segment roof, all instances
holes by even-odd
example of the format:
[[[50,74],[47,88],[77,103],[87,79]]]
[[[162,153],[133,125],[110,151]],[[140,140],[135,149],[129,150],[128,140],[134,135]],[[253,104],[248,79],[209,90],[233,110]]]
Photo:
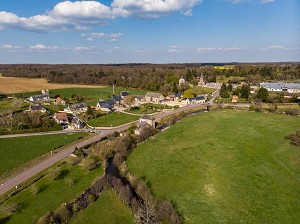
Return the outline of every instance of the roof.
[[[152,116],[148,115],[144,115],[140,118],[142,119],[149,120],[154,120],[156,119]]]
[[[70,109],[75,109],[73,110],[78,109],[79,109],[87,107],[88,106],[84,103],[80,104],[75,104],[70,106]]]
[[[172,94],[167,97],[173,98],[177,97],[173,94]]]
[[[260,83],[260,87],[262,87],[270,89],[300,89],[300,83],[287,83],[280,82],[276,83]]]
[[[127,91],[122,91],[121,93],[120,91],[120,96],[125,96],[129,95],[129,92]]]
[[[193,99],[197,100],[205,100],[205,97],[203,96],[198,96]]]
[[[148,97],[159,98],[164,96],[160,93],[151,92],[147,92],[148,93],[144,96],[146,97]]]
[[[107,102],[105,103],[108,103],[110,105],[114,105],[115,104],[115,100],[113,99],[109,99],[105,101]]]
[[[120,101],[124,99],[120,96],[114,96],[111,98],[115,101]]]
[[[67,121],[68,119],[67,114],[65,112],[61,112],[59,113],[55,113],[55,115],[54,115],[56,119],[60,120],[64,120]]]
[[[34,106],[30,106],[30,110],[44,110],[45,108],[41,105],[32,105]]]
[[[37,95],[29,96],[35,100],[37,100],[45,98],[49,98],[49,94],[39,94],[41,95]]]
[[[183,97],[183,95],[181,94],[175,94],[175,97]]]
[[[101,108],[108,108],[108,109],[112,108],[112,105],[108,103],[104,100],[98,102]]]

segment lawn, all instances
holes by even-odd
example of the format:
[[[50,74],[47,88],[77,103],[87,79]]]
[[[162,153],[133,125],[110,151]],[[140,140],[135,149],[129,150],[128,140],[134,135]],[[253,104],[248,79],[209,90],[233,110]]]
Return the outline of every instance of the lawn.
[[[112,97],[113,93],[112,87],[100,87],[98,88],[75,88],[57,89],[53,89],[49,91],[51,97],[53,97],[56,95],[60,95],[64,98],[71,98],[72,95],[75,94],[79,96],[83,96],[83,102],[87,103],[89,105],[94,106],[98,103],[99,99],[103,99],[104,100],[109,98]],[[146,92],[142,90],[132,89],[128,89],[120,87],[115,87],[115,94],[117,95],[122,91],[129,91],[130,94],[139,95],[145,95]],[[19,94],[20,96],[25,95],[23,96],[28,97],[34,94],[40,94],[40,92],[30,92],[23,94]]]
[[[76,197],[92,184],[93,180],[103,174],[102,168],[100,167],[92,171],[87,171],[82,168],[78,165],[72,166],[67,164],[63,164],[60,168],[64,171],[61,178],[57,180],[51,180],[46,176],[39,180],[35,183],[39,188],[39,193],[33,195],[30,190],[30,186],[7,200],[4,204],[18,203],[23,206],[19,213],[16,213],[9,217],[5,217],[0,215],[0,223],[22,223],[26,224],[31,223],[35,223],[37,219],[49,211],[53,211],[57,208],[62,204],[74,199]],[[66,184],[66,179],[71,179],[75,182],[71,186]]]
[[[130,210],[118,197],[113,191],[104,191],[101,195],[96,202],[90,205],[84,210],[82,211],[73,218],[70,223],[73,224],[91,223],[96,224],[125,224],[134,223],[134,219]]]
[[[8,172],[22,165],[27,162],[36,158],[54,149],[64,145],[69,144],[74,141],[78,139],[87,135],[87,133],[71,133],[67,134],[58,134],[52,135],[34,136],[26,137],[10,138],[0,139],[0,176],[7,172]]]
[[[97,127],[113,127],[128,123],[139,119],[139,116],[121,113],[119,112],[114,112],[107,115],[100,117],[96,119],[89,120],[88,123],[89,125]]]
[[[213,88],[204,87],[197,86],[192,89],[194,93],[198,96],[199,95],[206,94],[210,94],[212,93],[217,89]]]
[[[158,198],[172,201],[182,216],[185,223],[299,223],[300,217],[300,149],[293,146],[285,139],[286,135],[293,133],[300,128],[300,118],[284,115],[269,114],[228,110],[223,110],[190,116],[152,139],[147,141],[136,148],[128,158],[128,165],[131,173],[146,179],[153,192]]]

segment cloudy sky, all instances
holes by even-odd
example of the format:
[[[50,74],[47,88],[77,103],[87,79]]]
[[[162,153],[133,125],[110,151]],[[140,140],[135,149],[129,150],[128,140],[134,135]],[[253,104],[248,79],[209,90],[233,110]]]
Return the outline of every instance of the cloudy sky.
[[[300,61],[300,0],[108,0],[90,1],[0,0],[0,63],[138,63],[142,62],[157,63],[214,62],[233,62],[292,61]]]

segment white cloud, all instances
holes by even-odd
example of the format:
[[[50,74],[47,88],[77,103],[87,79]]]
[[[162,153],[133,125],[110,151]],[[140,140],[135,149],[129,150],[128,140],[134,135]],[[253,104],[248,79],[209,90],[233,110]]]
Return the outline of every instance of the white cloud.
[[[0,46],[1,49],[12,50],[19,49],[22,47],[15,45],[7,44],[3,44],[5,45]]]
[[[76,47],[75,48],[74,46],[73,51],[77,52],[88,51],[94,50],[96,48],[93,46],[88,46],[86,47],[80,46]]]
[[[47,46],[43,44],[37,44],[35,45],[31,45],[29,48],[30,51],[40,51],[55,52],[65,50],[69,50],[66,48],[62,48],[55,46]]]
[[[261,3],[264,4],[270,3],[276,1],[274,0],[261,0]]]
[[[271,49],[283,49],[284,47],[285,46],[277,45],[273,45],[275,46],[270,46]]]
[[[113,0],[111,6],[107,6],[97,1],[77,1],[73,2],[69,1],[60,2],[55,5],[53,9],[41,15],[36,15],[29,17],[19,17],[13,13],[4,11],[0,12],[0,30],[13,29],[19,29],[40,32],[62,32],[72,30],[87,30],[89,26],[107,24],[107,21],[119,17],[132,17],[155,18],[168,15],[175,12],[180,12],[186,15],[192,16],[192,8],[196,5],[202,3],[202,0]]]
[[[191,15],[191,9],[196,5],[202,3],[202,0],[114,0],[111,5],[114,15],[118,16],[129,17],[134,16],[132,17],[153,18],[158,18],[176,12],[180,12],[184,13],[188,12],[187,14]]]
[[[243,50],[240,48],[235,47],[225,48],[217,48],[210,47],[206,48],[196,48],[196,51],[201,52],[212,52],[217,51],[221,52],[230,51],[234,51]]]
[[[118,39],[112,38],[114,39],[110,39],[110,42],[118,42]]]

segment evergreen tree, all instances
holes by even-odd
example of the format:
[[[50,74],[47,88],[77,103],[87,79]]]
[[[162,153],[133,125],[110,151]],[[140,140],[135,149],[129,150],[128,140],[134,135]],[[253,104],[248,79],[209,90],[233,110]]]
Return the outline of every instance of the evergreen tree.
[[[261,99],[264,103],[266,101],[269,95],[269,94],[267,90],[268,89],[266,89],[262,87],[258,90],[256,97],[257,99]]]
[[[248,99],[250,95],[250,86],[246,84],[247,85],[243,85],[240,92],[241,96],[241,98],[243,98]]]
[[[225,83],[223,83],[221,87],[220,94],[222,98],[228,98],[229,97],[229,93],[227,92],[227,88]]]

